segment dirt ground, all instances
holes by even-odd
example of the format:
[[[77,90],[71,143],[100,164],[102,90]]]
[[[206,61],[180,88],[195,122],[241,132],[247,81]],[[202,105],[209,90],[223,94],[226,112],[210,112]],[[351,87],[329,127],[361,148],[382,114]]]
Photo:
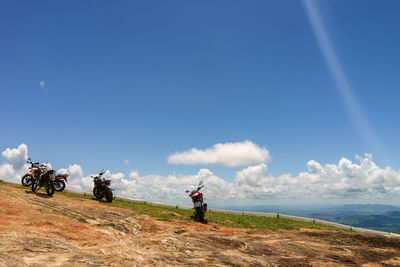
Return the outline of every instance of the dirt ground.
[[[198,222],[170,222],[160,221],[146,215],[138,214],[131,210],[109,207],[96,201],[59,195],[49,198],[43,193],[34,194],[27,190],[15,188],[0,183],[0,266],[185,266],[189,265],[200,266],[373,266],[400,266],[400,238],[358,233],[314,230],[282,231],[231,229],[209,224],[202,224]]]

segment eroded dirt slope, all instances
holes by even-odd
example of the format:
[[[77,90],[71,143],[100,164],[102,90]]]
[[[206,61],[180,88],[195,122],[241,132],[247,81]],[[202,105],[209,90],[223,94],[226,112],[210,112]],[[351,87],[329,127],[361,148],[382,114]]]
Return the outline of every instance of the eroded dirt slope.
[[[203,224],[196,222],[162,222],[146,215],[140,215],[131,210],[109,207],[96,201],[57,195],[49,199],[44,193],[33,194],[28,190],[15,188],[0,182],[0,266],[185,266],[189,265],[202,266],[206,265],[221,266],[379,266],[400,266],[400,238],[345,232],[311,230],[289,231],[280,231],[276,232],[265,230],[256,231],[247,229],[230,229],[210,224]]]

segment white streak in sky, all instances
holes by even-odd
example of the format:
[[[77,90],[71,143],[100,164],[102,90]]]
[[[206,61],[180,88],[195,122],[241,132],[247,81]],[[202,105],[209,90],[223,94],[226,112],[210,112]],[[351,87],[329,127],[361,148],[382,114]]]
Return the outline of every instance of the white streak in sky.
[[[356,97],[336,54],[336,53],[328,34],[324,27],[321,19],[318,13],[317,9],[314,5],[312,0],[303,0],[303,4],[305,9],[313,31],[328,67],[329,71],[330,71],[344,101],[348,113],[354,125],[366,142],[370,147],[379,151],[381,150],[381,145],[362,108]]]

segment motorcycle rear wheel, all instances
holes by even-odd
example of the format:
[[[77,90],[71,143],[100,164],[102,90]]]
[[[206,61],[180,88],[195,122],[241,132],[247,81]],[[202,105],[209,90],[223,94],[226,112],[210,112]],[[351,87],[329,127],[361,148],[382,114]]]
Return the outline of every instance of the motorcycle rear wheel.
[[[31,186],[32,184],[32,180],[33,180],[31,176],[29,175],[24,175],[21,180],[22,185],[27,186]]]
[[[64,190],[66,185],[65,186],[65,182],[62,180],[57,180],[54,182],[54,186],[55,190],[56,191],[60,192]]]

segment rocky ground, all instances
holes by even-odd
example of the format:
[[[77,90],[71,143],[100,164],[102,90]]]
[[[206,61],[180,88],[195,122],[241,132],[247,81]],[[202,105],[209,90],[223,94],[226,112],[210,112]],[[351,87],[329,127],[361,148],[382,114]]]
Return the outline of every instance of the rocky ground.
[[[43,193],[32,194],[29,189],[23,190],[0,182],[0,266],[185,266],[189,265],[202,266],[206,265],[215,266],[400,266],[400,238],[338,231],[307,230],[293,231],[278,231],[246,229],[229,229],[217,225],[178,221],[174,222],[160,221],[146,215],[139,214],[132,210],[110,207],[96,201],[59,195],[49,198]]]

